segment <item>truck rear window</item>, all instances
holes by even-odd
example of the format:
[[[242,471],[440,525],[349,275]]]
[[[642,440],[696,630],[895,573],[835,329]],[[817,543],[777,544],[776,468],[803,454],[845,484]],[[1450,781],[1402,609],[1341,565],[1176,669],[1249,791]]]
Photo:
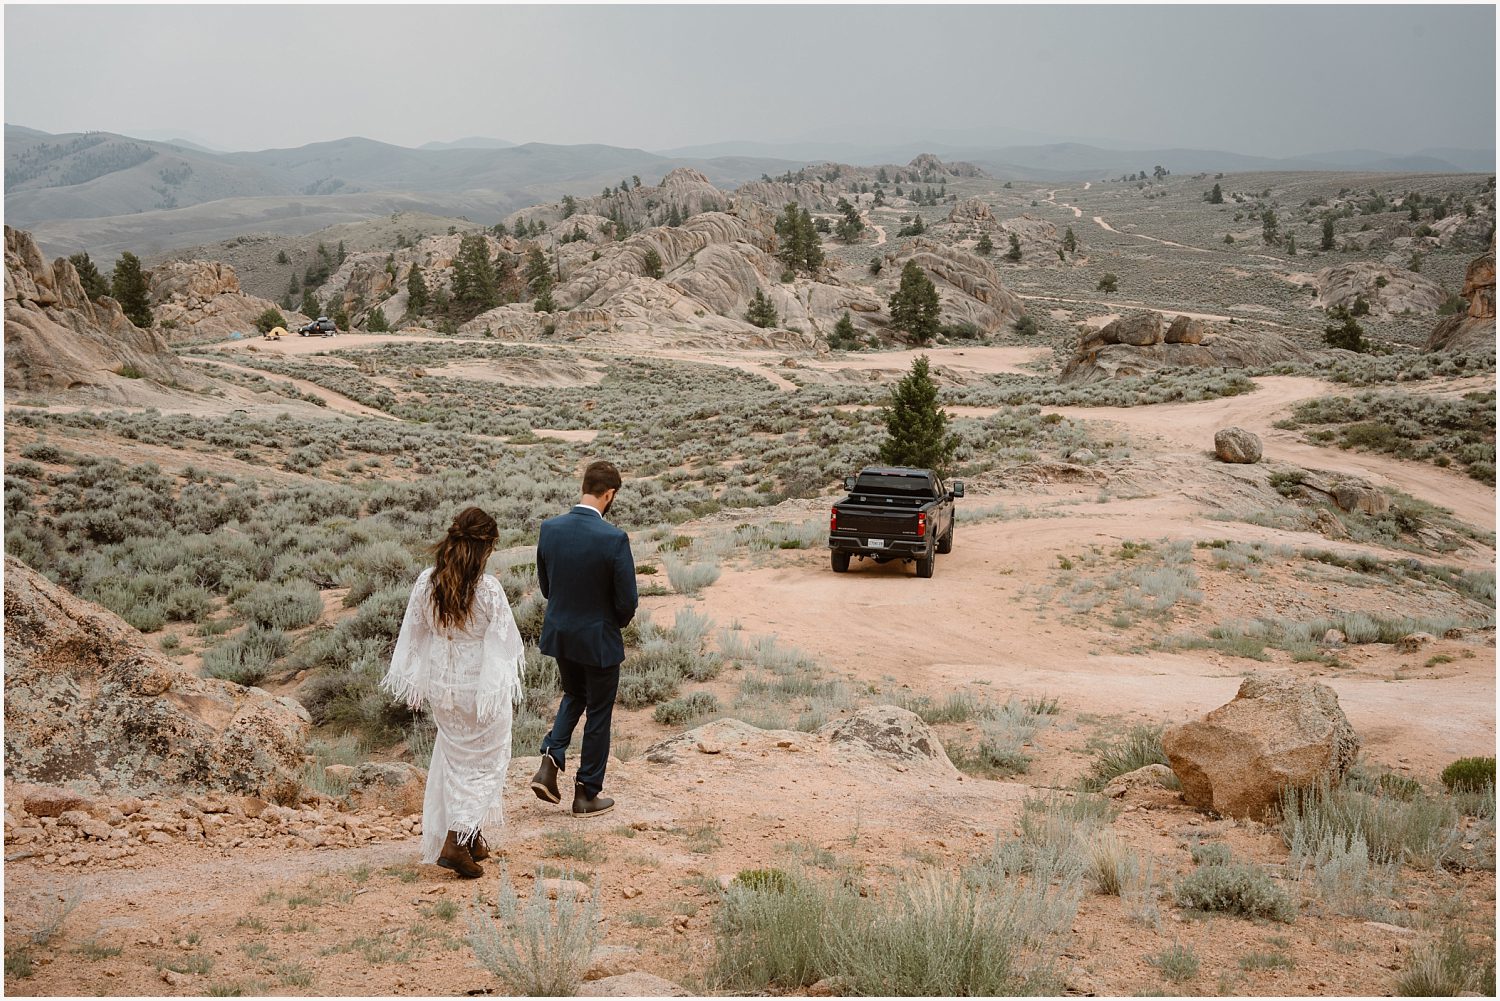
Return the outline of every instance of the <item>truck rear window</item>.
[[[854,493],[878,493],[931,498],[934,493],[930,480],[924,477],[915,477],[873,474],[862,474],[856,479]]]

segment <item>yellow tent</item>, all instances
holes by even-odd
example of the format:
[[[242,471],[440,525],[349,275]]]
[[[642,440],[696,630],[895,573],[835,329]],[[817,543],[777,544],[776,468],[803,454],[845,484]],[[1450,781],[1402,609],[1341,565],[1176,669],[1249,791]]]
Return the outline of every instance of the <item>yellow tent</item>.
[[[276,326],[265,334],[265,339],[272,340],[279,340],[288,333],[282,326]]]

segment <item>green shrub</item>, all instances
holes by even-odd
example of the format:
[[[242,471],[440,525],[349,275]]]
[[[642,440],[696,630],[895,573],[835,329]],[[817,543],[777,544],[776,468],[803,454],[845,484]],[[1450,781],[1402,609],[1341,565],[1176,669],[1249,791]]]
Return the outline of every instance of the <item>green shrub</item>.
[[[1448,997],[1477,992],[1482,996],[1492,996],[1494,991],[1494,951],[1475,949],[1466,942],[1462,931],[1457,925],[1448,925],[1436,941],[1412,951],[1406,967],[1397,978],[1394,988],[1396,996],[1429,997]]]
[[[1219,843],[1203,843],[1193,845],[1190,850],[1193,862],[1197,865],[1228,865],[1231,861],[1233,855],[1229,846]]]
[[[1421,869],[1435,869],[1453,857],[1461,838],[1459,813],[1450,802],[1421,795],[1406,800],[1386,793],[1372,794],[1346,785],[1330,788],[1326,783],[1301,791],[1290,789],[1284,791],[1281,806],[1281,829],[1284,842],[1296,852],[1312,855],[1324,853],[1318,846],[1336,839],[1363,838],[1372,863],[1406,863]]]
[[[1441,781],[1448,790],[1458,792],[1477,792],[1487,788],[1493,789],[1495,785],[1496,757],[1465,757],[1455,761],[1445,768],[1441,775]]]
[[[251,624],[240,634],[205,651],[203,655],[203,670],[208,676],[228,680],[244,686],[256,686],[267,674],[272,664],[290,651],[291,641],[282,630]]]
[[[734,878],[733,884],[749,890],[781,893],[787,891],[791,883],[786,871],[774,868],[741,870]]]
[[[1162,748],[1163,727],[1138,724],[1117,740],[1098,748],[1089,772],[1082,781],[1084,787],[1092,791],[1101,789],[1116,777],[1151,764],[1170,764]]]
[[[685,697],[677,698],[657,705],[653,716],[657,723],[667,726],[679,726],[708,715],[718,713],[720,708],[717,697],[707,692],[695,692]]]
[[[322,594],[316,586],[305,581],[294,581],[284,585],[266,584],[258,585],[234,603],[236,610],[252,623],[266,628],[297,629],[312,625],[320,618],[323,608]]]
[[[1264,918],[1289,923],[1296,917],[1296,907],[1289,895],[1275,884],[1263,867],[1243,863],[1200,865],[1177,883],[1175,897],[1179,906],[1210,912],[1222,912],[1250,918]]]
[[[478,908],[469,909],[469,941],[476,957],[512,994],[526,996],[570,996],[576,993],[590,961],[590,954],[600,938],[600,905],[597,893],[589,900],[579,900],[569,893],[558,894],[557,899],[549,901],[541,871],[537,873],[530,898],[523,903],[515,892],[502,865],[499,894],[493,919]]]

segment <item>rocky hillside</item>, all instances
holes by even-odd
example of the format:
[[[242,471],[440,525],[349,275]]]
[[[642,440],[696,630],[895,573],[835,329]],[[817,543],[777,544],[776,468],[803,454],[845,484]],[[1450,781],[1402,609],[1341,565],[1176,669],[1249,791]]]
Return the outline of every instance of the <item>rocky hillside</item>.
[[[21,782],[68,786],[100,792],[150,796],[206,792],[230,792],[272,797],[280,786],[297,788],[309,716],[297,702],[223,680],[197,677],[156,651],[141,634],[112,613],[70,594],[15,558],[5,561],[5,752],[7,777]]]
[[[1306,361],[1311,354],[1280,333],[1231,327],[1220,329],[1188,316],[1177,316],[1167,325],[1161,312],[1140,311],[1111,322],[1100,329],[1082,334],[1075,353],[1064,368],[1060,382],[1073,384],[1095,382],[1112,378],[1140,377],[1168,368],[1239,368],[1260,367],[1284,361]]]
[[[1442,318],[1433,329],[1425,346],[1426,351],[1494,351],[1496,344],[1495,256],[1493,251],[1472,261],[1467,269],[1462,295],[1470,305],[1466,312]]]
[[[145,379],[164,384],[195,386],[202,382],[172,352],[158,331],[137,329],[111,297],[90,301],[72,264],[65,257],[48,264],[29,234],[6,226],[5,231],[5,384],[7,391],[46,393],[67,390],[85,391],[96,398],[124,402],[132,380]]]
[[[157,327],[170,342],[177,343],[209,339],[221,340],[236,332],[253,335],[257,318],[268,309],[277,309],[277,303],[243,293],[234,269],[224,263],[201,261],[174,261],[157,265],[149,274],[150,296]],[[294,327],[311,319],[298,312],[279,310],[289,325]]]

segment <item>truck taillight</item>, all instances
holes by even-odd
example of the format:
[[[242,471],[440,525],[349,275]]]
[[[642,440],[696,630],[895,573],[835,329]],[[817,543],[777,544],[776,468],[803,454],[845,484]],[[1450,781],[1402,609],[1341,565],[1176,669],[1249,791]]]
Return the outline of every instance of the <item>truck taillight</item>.
[[[916,533],[918,537],[924,537],[926,529],[926,513],[919,513],[917,519],[917,531]]]
[[[832,508],[830,514],[829,530],[832,532],[837,530],[837,508]]]

